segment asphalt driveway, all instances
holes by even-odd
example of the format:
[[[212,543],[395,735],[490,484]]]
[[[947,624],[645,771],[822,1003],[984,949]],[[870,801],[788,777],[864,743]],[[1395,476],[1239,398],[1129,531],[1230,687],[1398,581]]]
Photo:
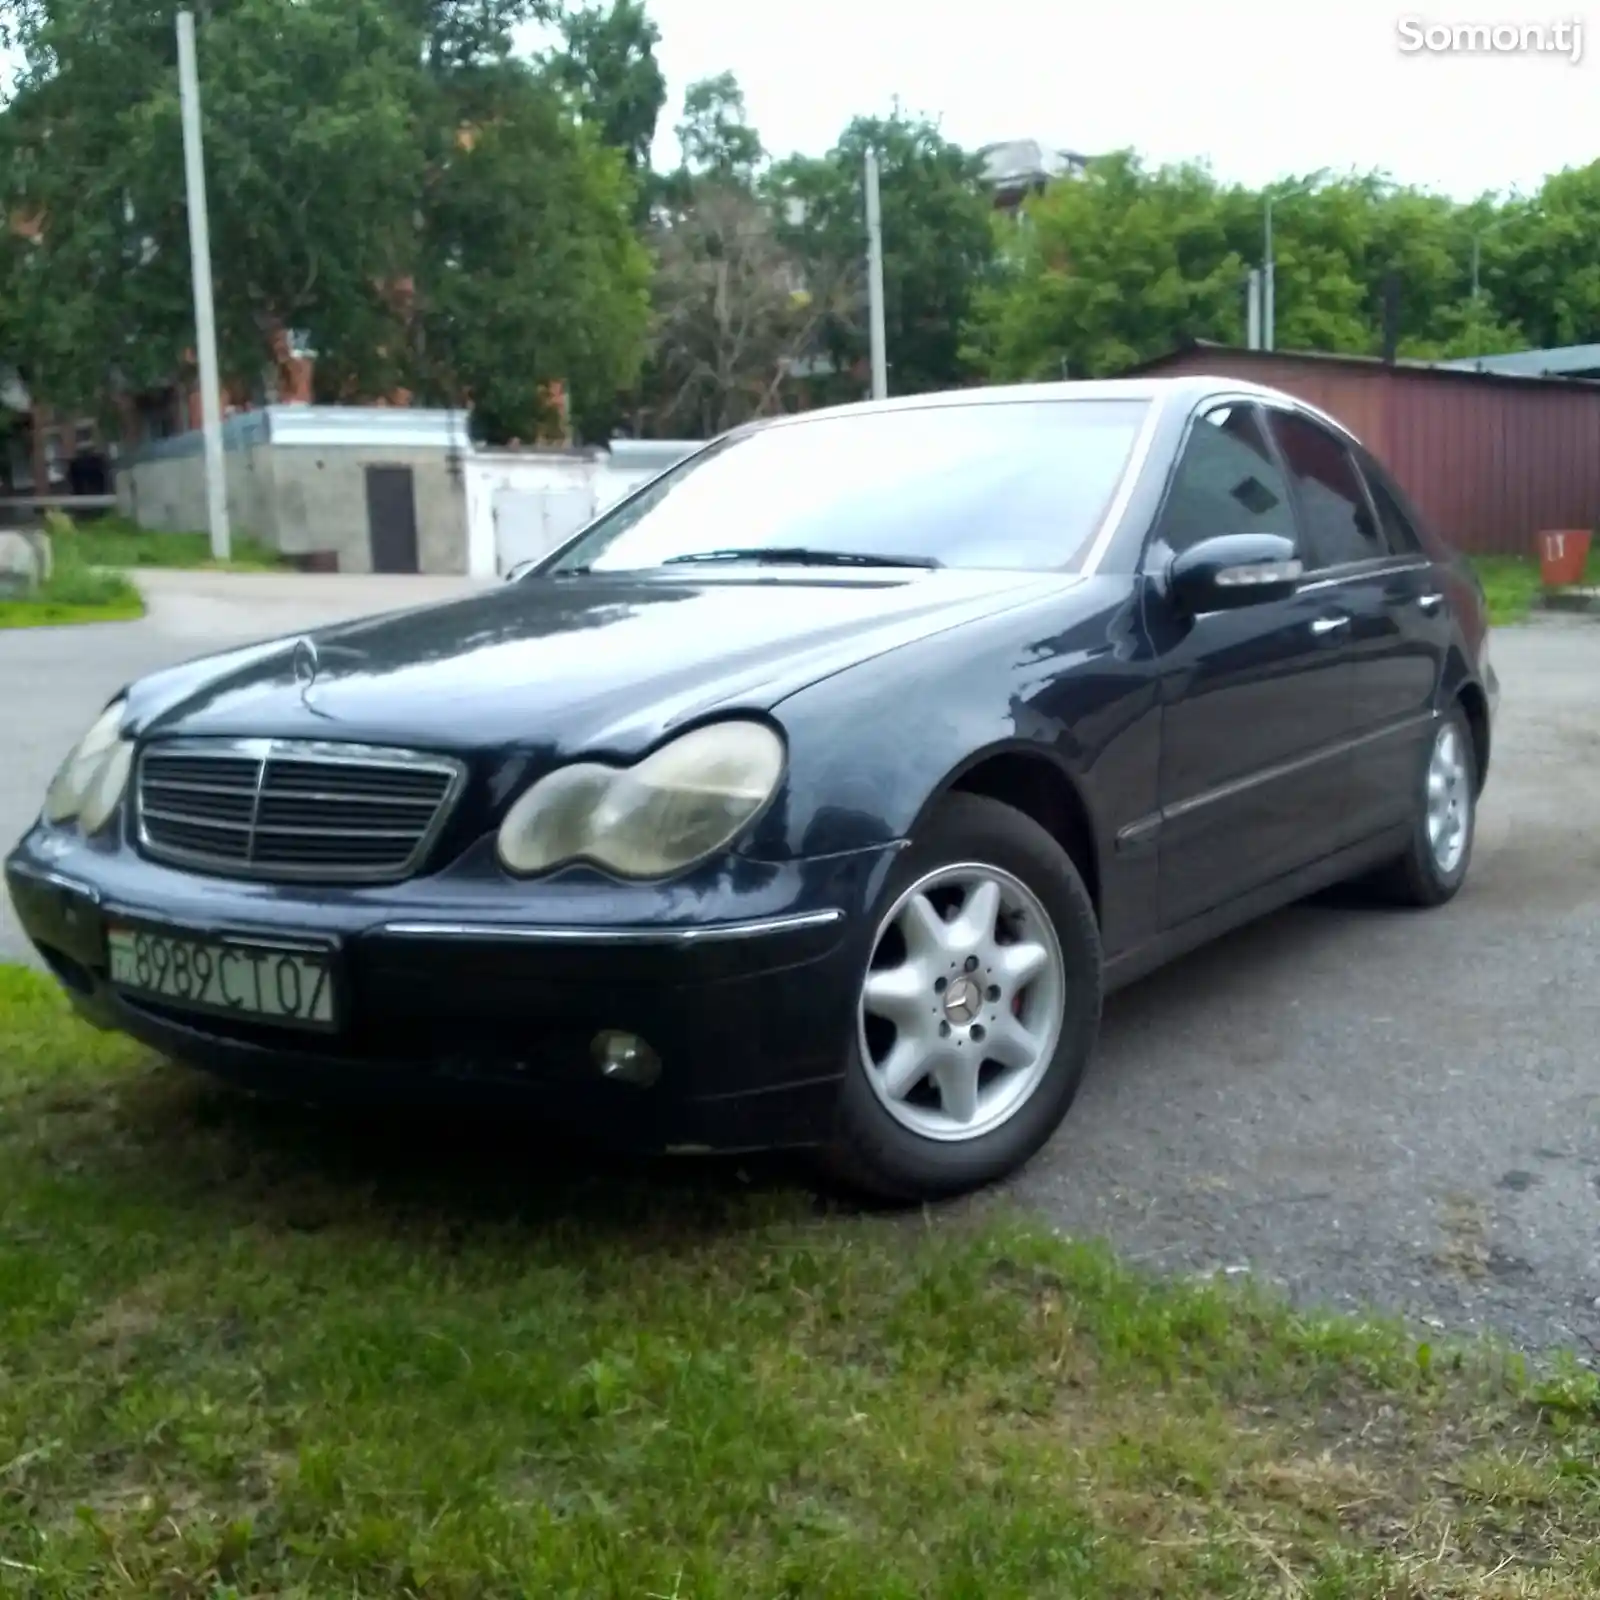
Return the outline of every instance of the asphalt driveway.
[[[1163,1271],[1256,1271],[1307,1301],[1375,1305],[1460,1329],[1489,1326],[1530,1347],[1564,1344],[1600,1353],[1600,625],[1563,619],[1500,632],[1494,647],[1505,693],[1494,769],[1469,886],[1451,907],[1427,915],[1384,913],[1342,903],[1304,905],[1223,941],[1114,998],[1107,1012],[1100,1057],[1067,1126],[1012,1189],[1068,1232],[1106,1236],[1129,1258]],[[7,844],[27,826],[54,764],[112,691],[140,671],[230,644],[466,590],[463,580],[161,574],[150,579],[151,616],[136,623],[0,634],[0,836]],[[0,960],[26,958],[8,906],[0,902]]]
[[[1100,1054],[1067,1125],[1014,1189],[1071,1233],[1109,1236],[1127,1257],[1163,1271],[1255,1271],[1307,1301],[1380,1306],[1459,1329],[1491,1327],[1532,1348],[1561,1344],[1600,1357],[1600,624],[1554,619],[1496,633],[1493,648],[1504,691],[1495,754],[1469,883],[1452,905],[1431,913],[1381,912],[1350,903],[1307,903],[1240,932],[1111,999]]]
[[[0,854],[9,849],[35,817],[52,773],[71,745],[121,686],[147,672],[212,652],[345,619],[422,604],[470,592],[479,585],[456,578],[187,572],[154,569],[134,574],[147,601],[147,617],[133,622],[0,631]],[[30,959],[6,895],[0,891],[0,960]]]

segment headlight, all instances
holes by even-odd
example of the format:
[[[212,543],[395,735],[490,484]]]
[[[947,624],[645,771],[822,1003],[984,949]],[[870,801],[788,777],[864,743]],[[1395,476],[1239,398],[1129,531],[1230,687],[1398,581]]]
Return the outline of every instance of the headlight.
[[[724,849],[769,801],[782,774],[785,748],[777,734],[763,723],[731,720],[699,728],[665,745],[631,769],[584,762],[564,768],[539,781],[511,807],[497,838],[499,858],[508,871],[523,876],[583,858],[626,878],[653,879],[676,874]]]
[[[80,828],[86,834],[96,834],[111,818],[120,803],[127,784],[132,764],[133,744],[120,739],[105,757],[85,792],[78,818]]]
[[[102,827],[115,810],[125,787],[131,764],[131,746],[118,736],[126,707],[122,699],[113,703],[71,750],[53,778],[46,795],[44,813],[47,820],[58,825],[77,820],[87,833]]]

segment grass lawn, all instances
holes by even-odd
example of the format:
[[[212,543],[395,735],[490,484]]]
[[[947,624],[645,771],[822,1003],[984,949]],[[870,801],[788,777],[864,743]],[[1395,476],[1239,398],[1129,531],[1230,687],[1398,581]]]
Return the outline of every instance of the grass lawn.
[[[83,564],[119,568],[152,567],[250,571],[282,569],[285,565],[278,553],[252,539],[249,535],[234,531],[231,540],[232,557],[223,564],[211,559],[209,537],[206,533],[147,531],[121,516],[110,516],[74,523],[65,518],[52,519],[57,554],[67,544]]]
[[[1471,559],[1483,582],[1488,600],[1491,624],[1499,626],[1524,621],[1538,602],[1542,589],[1540,565],[1537,559],[1511,556],[1478,556]],[[1586,582],[1600,586],[1600,552],[1591,555]]]
[[[233,558],[225,563],[212,562],[207,534],[151,532],[115,515],[78,524],[58,515],[50,519],[55,570],[50,582],[28,597],[0,598],[0,629],[130,619],[144,615],[144,606],[137,589],[125,574],[126,569],[155,567],[243,571],[278,570],[286,565],[278,554],[241,533],[232,537]]]
[[[1514,1359],[1431,1351],[1379,1326],[1299,1316],[1233,1288],[1146,1283],[1096,1250],[1060,1242],[993,1202],[911,1219],[833,1212],[768,1168],[572,1166],[512,1128],[337,1121],[235,1100],[71,1022],[51,987],[31,973],[0,967],[0,1593],[39,1597],[520,1600],[524,1597],[1157,1600],[1274,1595],[1302,1600],[1574,1600],[1600,1593],[1600,1417],[1593,1380],[1575,1372],[1532,1380]]]
[[[56,541],[55,569],[50,580],[27,596],[0,597],[0,629],[133,619],[142,616],[145,608],[136,587],[120,572],[86,564],[74,550],[62,553],[60,541]]]

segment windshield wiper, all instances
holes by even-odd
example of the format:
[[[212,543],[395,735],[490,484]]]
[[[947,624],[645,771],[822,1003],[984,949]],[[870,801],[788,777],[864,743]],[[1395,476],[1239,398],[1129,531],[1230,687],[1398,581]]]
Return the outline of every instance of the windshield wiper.
[[[797,547],[734,547],[685,554],[669,558],[662,565],[727,562],[741,562],[829,567],[900,568],[933,569],[943,565],[937,559],[923,557],[909,557]]]

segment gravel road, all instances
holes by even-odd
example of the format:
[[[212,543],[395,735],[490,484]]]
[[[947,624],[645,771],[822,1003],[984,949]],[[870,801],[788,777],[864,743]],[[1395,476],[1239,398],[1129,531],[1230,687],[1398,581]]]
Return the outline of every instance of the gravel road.
[[[1067,1126],[1011,1188],[1065,1231],[1108,1237],[1127,1258],[1166,1272],[1250,1269],[1306,1301],[1400,1311],[1454,1330],[1491,1328],[1530,1348],[1559,1345],[1600,1352],[1600,696],[1600,625],[1567,618],[1500,632],[1494,646],[1504,691],[1495,763],[1469,886],[1451,907],[1425,915],[1376,912],[1348,904],[1309,903],[1231,937],[1114,998],[1108,1009],[1100,1054]],[[140,671],[237,642],[466,590],[462,580],[155,574],[148,582],[152,613],[139,623],[0,634],[0,837],[8,843],[27,826],[55,762],[114,689]],[[0,896],[0,960],[27,957]]]

